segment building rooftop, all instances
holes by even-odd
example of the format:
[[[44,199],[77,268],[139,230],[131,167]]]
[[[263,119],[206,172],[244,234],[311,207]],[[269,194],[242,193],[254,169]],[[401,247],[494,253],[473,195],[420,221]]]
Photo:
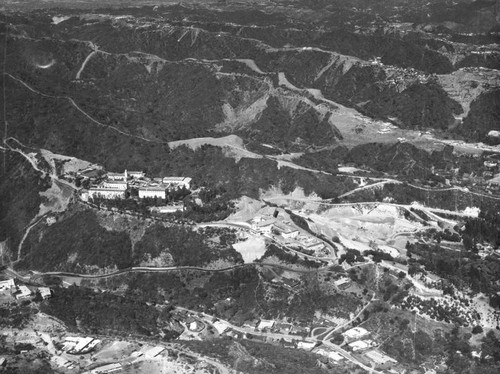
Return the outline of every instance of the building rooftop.
[[[376,350],[372,350],[365,353],[366,357],[378,364],[383,364],[387,362],[391,362],[396,363],[398,362],[394,359]]]
[[[358,338],[369,334],[369,332],[365,329],[361,327],[356,327],[349,330],[348,330],[341,335],[345,335],[343,336],[350,338]]]

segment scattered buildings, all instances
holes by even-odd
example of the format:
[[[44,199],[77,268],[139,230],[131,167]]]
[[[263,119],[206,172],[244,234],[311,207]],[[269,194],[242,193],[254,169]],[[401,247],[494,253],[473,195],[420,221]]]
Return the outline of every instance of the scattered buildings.
[[[69,353],[73,354],[77,354],[86,353],[90,351],[97,346],[100,342],[100,340],[89,337],[66,337],[63,345],[63,349]]]
[[[52,355],[50,359],[56,366],[63,367],[69,369],[71,369],[75,367],[74,363],[60,356]]]
[[[146,177],[144,171],[134,171],[128,172],[126,169],[124,173],[114,173],[110,172],[106,174],[106,179],[103,181],[97,177],[90,180],[98,185],[91,186],[88,191],[88,197],[93,198],[98,197],[108,199],[125,198],[129,187],[137,188],[139,198],[157,198],[166,199],[167,195],[167,191],[183,188],[190,189],[191,178],[187,177],[175,177],[155,178],[151,179]]]
[[[6,279],[8,280],[0,281],[0,291],[10,291],[12,287],[15,287],[14,279]]]

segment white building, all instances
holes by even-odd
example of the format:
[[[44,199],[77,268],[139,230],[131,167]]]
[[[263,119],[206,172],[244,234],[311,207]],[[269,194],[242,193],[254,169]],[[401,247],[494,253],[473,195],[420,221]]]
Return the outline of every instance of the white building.
[[[18,288],[18,290],[15,295],[16,299],[22,299],[27,298],[31,296],[31,292],[29,288],[24,285],[20,285]]]
[[[257,327],[258,330],[270,329],[274,326],[275,322],[276,321],[270,320],[260,320],[260,321]]]
[[[251,224],[252,229],[253,229],[262,233],[266,233],[270,234],[272,231],[273,226],[274,228],[275,218],[267,220],[256,222],[252,222],[252,226]]]
[[[297,346],[299,349],[310,350],[314,348],[316,344],[316,342],[300,341],[299,341],[297,345]]]
[[[113,189],[123,190],[123,191],[127,190],[128,186],[127,182],[125,181],[105,180],[102,184],[102,188]]]
[[[220,321],[213,322],[212,324],[219,334],[222,334],[229,329],[229,324],[228,326],[225,322],[218,320]]]
[[[6,279],[8,280],[0,281],[0,291],[7,291],[11,289],[13,287],[15,287],[14,279]]]
[[[111,363],[113,364],[108,364],[97,368],[90,371],[91,374],[105,374],[121,371],[122,367],[123,366],[119,363]]]
[[[376,344],[371,340],[360,340],[348,344],[348,346],[353,350],[351,351],[355,352],[362,350],[365,350],[374,346]]]
[[[106,188],[98,187],[91,187],[88,192],[88,196],[89,198],[93,198],[100,197],[106,199],[125,198],[125,192],[127,191],[120,189]]]
[[[160,213],[161,214],[174,213],[178,211],[183,211],[184,209],[184,204],[175,204],[177,205],[171,205],[161,206],[149,207],[152,212]]]
[[[106,176],[108,180],[121,181],[126,181],[128,178],[128,174],[126,169],[124,173],[116,173],[108,172]]]
[[[154,347],[145,351],[144,352],[145,357],[149,358],[153,358],[157,356],[165,350],[165,347],[159,346],[155,346],[157,347]]]
[[[143,187],[139,188],[138,193],[139,198],[160,198],[165,199],[166,197],[166,191],[165,187]]]
[[[162,183],[169,185],[169,188],[180,188],[185,187],[186,189],[190,189],[190,184],[192,180],[192,178],[186,177],[164,177],[162,181],[164,182]]]
[[[357,340],[358,340],[370,334],[369,333],[369,332],[365,329],[361,327],[356,327],[349,330],[348,330],[342,334],[346,340],[347,340],[351,342]]]
[[[142,171],[129,171],[128,173],[128,177],[130,177],[134,179],[139,179],[145,177],[145,173]]]
[[[367,351],[364,355],[372,361],[378,366],[386,366],[390,365],[395,364],[398,362],[396,360],[380,352],[375,350]]]
[[[50,288],[46,287],[40,287],[39,286],[38,291],[42,299],[46,299],[51,297],[51,293]]]
[[[346,277],[342,277],[334,282],[335,286],[338,287],[346,286],[350,283],[350,279]]]

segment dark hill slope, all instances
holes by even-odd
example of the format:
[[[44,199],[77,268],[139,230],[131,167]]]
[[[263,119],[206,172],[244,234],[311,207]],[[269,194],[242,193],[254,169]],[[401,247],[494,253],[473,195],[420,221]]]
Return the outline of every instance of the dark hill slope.
[[[472,140],[480,141],[484,141],[489,131],[493,130],[500,131],[500,89],[496,89],[488,92],[483,93],[471,103],[470,111],[457,131]]]
[[[132,249],[130,239],[126,233],[107,230],[99,225],[97,218],[92,211],[71,212],[69,217],[64,217],[57,223],[45,228],[42,234],[38,236],[38,241],[32,237],[25,249],[24,257],[18,265],[19,268],[35,269],[41,271],[85,271],[85,267],[89,266],[98,268],[111,267],[125,268],[132,265]]]
[[[14,254],[25,230],[38,213],[42,198],[39,193],[49,188],[49,182],[41,178],[41,174],[35,171],[31,166],[27,160],[17,153],[9,152],[1,153],[2,163],[0,166],[0,242],[7,241],[7,247]],[[5,159],[5,169],[3,164]]]

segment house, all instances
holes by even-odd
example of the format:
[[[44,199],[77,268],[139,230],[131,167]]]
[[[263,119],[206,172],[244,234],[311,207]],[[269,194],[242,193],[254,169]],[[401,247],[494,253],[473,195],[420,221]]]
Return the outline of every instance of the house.
[[[297,345],[297,348],[307,350],[311,350],[316,346],[316,342],[300,341],[299,341]]]
[[[121,189],[106,188],[98,187],[93,187],[89,189],[88,194],[89,198],[94,198],[98,197],[106,199],[114,199],[118,198],[123,199],[126,197],[126,191]]]
[[[6,279],[8,280],[0,281],[0,291],[8,291],[13,287],[15,287],[14,279]]]
[[[157,198],[166,199],[166,191],[165,187],[157,186],[159,187],[142,187],[138,189],[138,194],[139,198]]]
[[[272,329],[275,323],[275,321],[271,320],[260,320],[259,324],[257,325],[257,329],[260,330],[268,329]]]
[[[355,327],[343,333],[342,334],[347,341],[350,342],[358,340],[370,334],[369,333],[366,329],[365,329],[361,327]]]
[[[175,189],[185,187],[183,188],[190,189],[190,184],[192,180],[192,178],[186,177],[164,177],[162,181],[164,181],[162,182],[170,187],[168,188],[173,188]]]
[[[397,363],[398,362],[394,359],[376,350],[372,350],[365,353],[364,354],[368,359],[374,363],[377,369],[387,369]]]
[[[219,320],[220,321],[213,322],[212,324],[219,334],[222,334],[229,329],[229,325],[226,324],[226,323]]]
[[[46,299],[51,297],[51,292],[50,288],[46,287],[39,287],[38,289],[38,293],[39,293],[42,299]]]
[[[23,299],[27,298],[31,296],[31,290],[27,287],[25,285],[21,285],[18,287],[18,291],[15,294],[16,299]]]

